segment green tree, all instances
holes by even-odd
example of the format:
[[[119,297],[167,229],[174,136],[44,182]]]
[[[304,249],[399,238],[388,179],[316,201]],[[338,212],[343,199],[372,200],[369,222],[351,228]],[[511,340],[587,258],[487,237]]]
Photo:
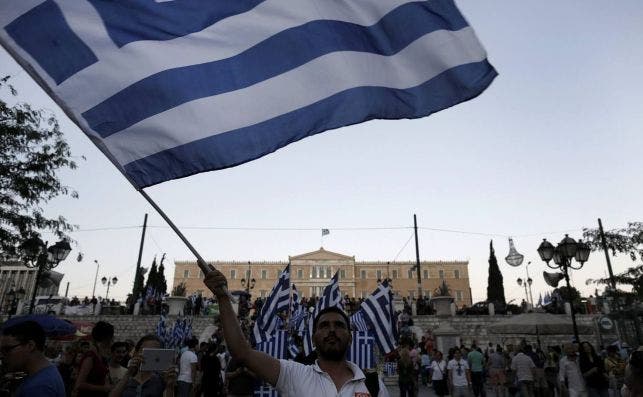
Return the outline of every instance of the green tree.
[[[615,295],[627,297],[636,297],[643,300],[643,222],[631,222],[624,228],[616,229],[605,231],[604,235],[608,253],[615,257],[619,254],[623,254],[628,255],[633,262],[639,262],[634,266],[629,268],[621,273],[614,275],[614,280],[617,287],[617,291],[612,291],[608,287],[608,293]],[[602,242],[598,228],[593,229],[585,228],[583,231],[583,235],[593,251],[597,251],[602,250]],[[588,284],[593,283],[611,286],[611,281],[609,277],[604,278],[587,280]],[[628,291],[619,290],[618,286],[627,287]]]
[[[493,246],[493,242],[491,239],[490,244],[490,250],[488,278],[487,299],[490,302],[499,302],[506,303],[504,291],[503,277],[498,265]]]
[[[72,160],[70,148],[64,139],[56,118],[47,111],[33,109],[30,105],[22,103],[11,106],[0,98],[0,254],[5,257],[18,256],[20,243],[31,236],[38,235],[40,231],[52,231],[59,238],[68,238],[66,233],[75,229],[63,216],[51,217],[45,216],[42,205],[55,197],[64,196],[78,197],[78,193],[61,183],[57,172],[65,168],[76,169],[76,163]],[[8,90],[12,96],[17,96],[15,89],[7,83],[10,77],[0,78],[0,90]]]
[[[164,274],[164,261],[166,257],[166,253],[163,253],[158,270],[157,277],[157,281],[156,290],[161,293],[163,294],[167,293],[167,281]]]
[[[145,285],[145,289],[147,292],[148,288],[152,288],[156,289],[157,286],[158,272],[156,260],[156,256],[155,256],[149,272],[147,280]]]

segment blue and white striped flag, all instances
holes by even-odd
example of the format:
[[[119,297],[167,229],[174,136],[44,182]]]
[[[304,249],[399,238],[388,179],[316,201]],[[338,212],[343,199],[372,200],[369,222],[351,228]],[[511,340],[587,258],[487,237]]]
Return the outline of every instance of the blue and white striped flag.
[[[360,310],[357,311],[357,312],[353,314],[350,318],[351,324],[353,329],[358,330],[356,331],[368,332],[369,328],[368,324],[364,318],[364,312]]]
[[[279,394],[276,389],[271,386],[268,384],[263,384],[253,392],[253,397],[277,397],[280,395]]]
[[[289,310],[290,302],[290,264],[288,264],[279,277],[262,307],[260,312],[255,321],[252,334],[252,342],[255,344],[268,339],[280,328],[281,320],[277,314],[280,312]]]
[[[481,94],[497,75],[477,37],[452,0],[430,1],[400,0],[319,1],[305,0],[168,1],[136,0],[103,1],[97,0],[3,0],[0,4],[0,42],[134,185],[140,188],[206,171],[227,168],[262,157],[284,146],[317,133],[373,119],[421,118]]]
[[[323,291],[322,294],[316,304],[315,309],[308,319],[306,330],[303,338],[304,342],[304,351],[307,356],[314,350],[312,340],[314,319],[319,312],[324,309],[330,307],[338,307],[343,310],[342,299],[338,281],[339,271],[337,271]]]
[[[370,369],[375,367],[374,348],[375,342],[375,338],[367,332],[352,332],[352,343],[347,355],[347,360],[348,360],[356,364],[360,369]]]
[[[288,354],[291,359],[295,359],[300,352],[299,346],[297,344],[295,339],[291,334],[288,338],[287,342],[287,346]]]
[[[166,342],[166,332],[165,317],[161,315],[157,324],[156,332],[157,338],[158,336],[161,341],[164,346]]]
[[[259,342],[256,346],[256,350],[261,351],[275,358],[280,359],[287,359],[288,357],[287,349],[288,335],[287,331],[280,330],[275,333],[272,337],[265,341]]]
[[[289,323],[289,328],[295,331],[299,329],[301,324],[305,317],[306,313],[306,309],[301,303],[301,299],[299,294],[294,284],[292,284],[292,298],[291,313]]]
[[[395,349],[397,338],[397,326],[394,314],[393,301],[392,293],[387,282],[383,281],[372,294],[367,297],[361,305],[359,311],[363,313],[363,317],[370,326],[374,333],[375,339],[383,354],[387,354],[391,351]]]

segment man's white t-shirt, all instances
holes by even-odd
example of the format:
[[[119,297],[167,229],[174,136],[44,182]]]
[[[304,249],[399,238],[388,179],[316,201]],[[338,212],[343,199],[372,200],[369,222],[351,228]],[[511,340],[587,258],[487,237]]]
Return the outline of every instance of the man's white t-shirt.
[[[192,369],[191,364],[197,363],[198,361],[197,355],[191,350],[187,350],[181,355],[180,362],[180,371],[177,380],[183,382],[192,383]]]
[[[468,386],[468,382],[466,372],[469,368],[467,361],[462,358],[458,361],[454,359],[450,360],[447,367],[450,372],[451,370],[453,374],[452,376],[453,386]]]
[[[353,378],[343,385],[339,392],[330,376],[321,369],[316,362],[312,365],[306,365],[292,361],[280,360],[280,370],[279,377],[276,384],[276,388],[282,397],[298,397],[302,396],[313,397],[325,397],[330,396],[343,397],[389,397],[388,391],[381,378],[379,378],[379,392],[378,396],[370,396],[367,388],[365,384],[365,376],[361,369],[351,362],[347,362],[354,374]]]

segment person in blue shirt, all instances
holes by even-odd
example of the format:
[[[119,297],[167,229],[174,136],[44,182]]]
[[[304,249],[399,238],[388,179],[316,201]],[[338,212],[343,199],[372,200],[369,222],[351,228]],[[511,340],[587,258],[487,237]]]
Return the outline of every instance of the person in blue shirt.
[[[43,353],[45,344],[45,332],[38,323],[31,321],[26,321],[3,329],[0,339],[0,352],[2,361],[10,372],[26,372],[27,376],[17,390],[15,397],[65,397],[65,388],[59,372],[56,367],[49,362]]]

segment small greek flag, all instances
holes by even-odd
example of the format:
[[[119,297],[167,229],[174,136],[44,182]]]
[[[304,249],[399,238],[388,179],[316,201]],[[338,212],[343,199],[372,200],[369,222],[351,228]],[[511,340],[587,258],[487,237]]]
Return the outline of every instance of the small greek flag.
[[[364,312],[360,310],[359,310],[350,317],[352,328],[358,331],[366,332],[370,329],[369,328],[368,324],[364,318]]]
[[[279,394],[276,389],[267,384],[262,384],[259,388],[255,390],[253,396],[256,397],[277,397],[280,395]]]
[[[325,236],[329,234],[330,233],[329,229],[322,229],[322,236]]]
[[[375,338],[367,332],[353,332],[352,343],[347,356],[348,360],[356,364],[360,369],[369,369],[375,367],[374,350]]]
[[[265,353],[275,358],[280,359],[287,359],[288,357],[286,346],[287,345],[288,335],[286,331],[281,330],[276,332],[271,338],[265,341],[257,343],[256,349]]]

